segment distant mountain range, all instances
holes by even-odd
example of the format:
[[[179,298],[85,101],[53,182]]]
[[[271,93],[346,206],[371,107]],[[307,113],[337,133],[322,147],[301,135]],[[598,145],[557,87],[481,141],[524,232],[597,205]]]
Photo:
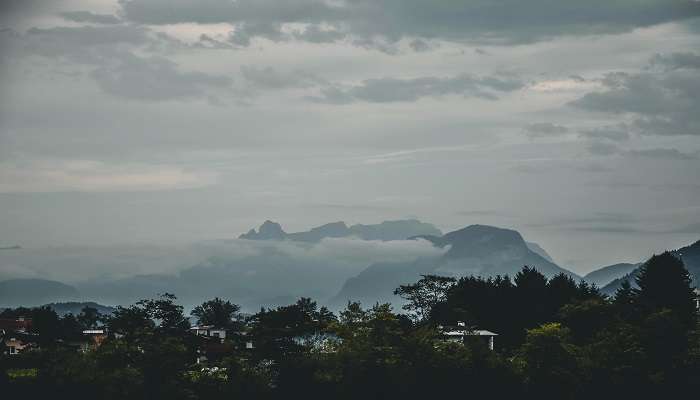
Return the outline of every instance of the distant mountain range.
[[[683,261],[686,268],[690,274],[696,287],[700,285],[700,240],[690,245],[673,251],[673,253],[679,257]],[[644,263],[639,263],[632,271],[613,280],[606,285],[602,287],[601,291],[606,294],[613,295],[620,287],[624,281],[628,281],[634,286],[636,286],[635,280],[639,273],[639,266]]]
[[[408,220],[385,221],[379,224],[367,225],[359,224],[348,226],[342,221],[330,223],[302,232],[286,233],[280,224],[269,220],[265,221],[257,230],[253,229],[239,236],[240,239],[257,240],[287,240],[303,242],[317,242],[325,238],[333,238],[354,237],[364,240],[379,240],[384,241],[401,240],[420,235],[442,235],[441,231],[431,224],[421,222],[414,219]]]
[[[13,279],[0,282],[0,306],[5,307],[20,306],[36,306],[45,304],[50,302],[78,300],[79,295],[78,290],[74,287],[56,281],[40,279]]]
[[[532,250],[517,231],[482,225],[473,225],[441,236],[423,235],[413,239],[430,241],[434,246],[446,249],[443,255],[431,259],[426,258],[407,263],[379,263],[370,266],[355,277],[348,279],[341,290],[330,303],[335,306],[341,306],[348,301],[374,302],[379,301],[396,301],[391,292],[400,285],[413,282],[419,279],[421,274],[431,274],[458,277],[469,275],[488,277],[508,275],[512,277],[520,271],[525,265],[535,267],[546,276],[551,277],[561,272],[575,279],[581,279],[578,275],[559,266]]]
[[[342,307],[349,299],[371,304],[377,301],[397,301],[392,292],[398,285],[415,282],[423,273],[457,277],[469,275],[488,277],[498,275],[515,276],[525,265],[534,267],[548,277],[561,273],[595,284],[605,293],[612,295],[624,279],[633,282],[640,264],[624,263],[607,266],[581,277],[557,264],[541,246],[524,240],[521,234],[514,230],[482,225],[472,225],[443,235],[435,226],[416,220],[399,220],[370,225],[347,225],[343,222],[330,223],[302,232],[287,233],[278,223],[269,221],[241,236],[241,240],[222,240],[197,243],[188,248],[176,249],[175,257],[163,258],[164,250],[160,248],[121,248],[117,250],[44,249],[3,252],[0,267],[6,266],[5,277],[12,278],[11,271],[43,271],[75,268],[81,278],[86,271],[121,272],[129,268],[135,273],[80,280],[73,286],[47,279],[12,279],[0,281],[0,307],[35,306],[52,303],[59,313],[78,313],[85,303],[70,303],[87,300],[105,304],[128,304],[166,292],[175,293],[183,305],[188,308],[217,296],[240,304],[247,310],[286,304],[301,296],[308,296],[335,307]],[[674,251],[683,259],[695,282],[700,282],[700,241]],[[328,238],[342,238],[355,240],[322,240]],[[139,271],[155,271],[147,274]]]
[[[585,275],[582,279],[591,284],[595,284],[598,288],[602,288],[614,280],[627,275],[640,265],[639,264],[625,263],[619,263],[600,268]]]
[[[95,308],[101,315],[109,315],[115,311],[114,307],[107,306],[93,302],[60,302],[58,303],[50,303],[44,305],[53,309],[59,316],[63,316],[67,314],[71,314],[76,315],[80,314],[82,310],[86,307]]]

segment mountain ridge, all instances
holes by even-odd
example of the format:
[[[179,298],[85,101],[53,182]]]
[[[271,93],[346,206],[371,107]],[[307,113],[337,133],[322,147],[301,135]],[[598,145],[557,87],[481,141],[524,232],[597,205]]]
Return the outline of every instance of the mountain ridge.
[[[414,236],[413,240],[427,240],[435,246],[446,249],[442,256],[432,259],[420,259],[406,263],[376,263],[371,265],[358,275],[347,280],[338,294],[329,301],[335,306],[341,306],[348,301],[362,301],[366,302],[398,300],[389,296],[397,286],[419,279],[421,274],[432,274],[457,277],[466,275],[485,276],[508,275],[512,277],[525,265],[534,267],[548,277],[563,273],[577,280],[582,279],[578,275],[551,262],[530,249],[520,233],[514,230],[484,225],[472,225],[450,232],[439,237],[430,235]],[[367,287],[375,288],[373,293],[368,292]]]
[[[267,219],[258,229],[251,229],[247,233],[240,235],[238,239],[257,240],[288,240],[302,242],[318,242],[325,238],[356,237],[363,240],[379,240],[383,241],[402,240],[421,235],[442,235],[441,231],[432,224],[422,222],[416,219],[408,219],[404,220],[396,220],[384,221],[378,224],[357,224],[349,226],[343,221],[332,222],[300,232],[287,233],[279,223]]]

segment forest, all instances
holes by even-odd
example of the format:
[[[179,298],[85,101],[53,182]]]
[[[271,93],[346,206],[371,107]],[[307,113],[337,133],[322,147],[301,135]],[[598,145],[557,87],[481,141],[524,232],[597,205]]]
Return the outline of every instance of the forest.
[[[596,287],[561,274],[548,279],[534,267],[525,267],[516,275],[491,278],[424,275],[419,281],[398,287],[394,292],[406,301],[398,308],[388,304],[364,305],[353,301],[336,313],[306,297],[292,304],[244,315],[236,304],[217,298],[196,306],[189,317],[174,295],[166,293],[102,315],[87,306],[79,315],[67,314],[61,317],[48,307],[5,309],[0,319],[31,318],[31,328],[25,334],[35,345],[19,354],[4,353],[0,359],[0,385],[4,398],[185,399],[229,398],[252,399],[424,399],[438,396],[564,399],[673,397],[700,392],[700,333],[695,291],[682,261],[670,252],[652,256],[641,268],[634,284],[625,283],[613,296],[602,295]],[[479,336],[465,335],[461,341],[445,340],[445,328],[463,322],[465,331],[484,329],[497,334],[493,351]],[[78,351],[75,346],[90,329],[105,331],[106,339],[86,350]],[[221,338],[198,334],[191,327],[191,319],[199,326],[214,326],[226,333]]]

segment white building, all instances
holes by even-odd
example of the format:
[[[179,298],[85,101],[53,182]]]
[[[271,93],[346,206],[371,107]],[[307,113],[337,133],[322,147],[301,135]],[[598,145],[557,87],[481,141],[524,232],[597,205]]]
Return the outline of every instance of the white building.
[[[438,328],[442,333],[443,337],[448,341],[458,343],[464,343],[468,337],[482,337],[487,340],[489,349],[494,351],[494,345],[496,333],[487,330],[475,329],[469,329],[464,322],[458,322],[456,327],[447,327],[439,326]]]
[[[196,335],[200,336],[204,336],[222,339],[222,340],[226,338],[226,330],[223,328],[217,328],[213,326],[194,326],[190,328],[190,331]]]

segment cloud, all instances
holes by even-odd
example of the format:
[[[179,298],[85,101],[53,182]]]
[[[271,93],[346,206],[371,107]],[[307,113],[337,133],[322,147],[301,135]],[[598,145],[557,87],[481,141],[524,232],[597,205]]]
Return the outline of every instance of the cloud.
[[[669,233],[683,233],[696,234],[700,234],[700,223],[692,223],[694,224],[689,224],[679,228],[666,231]]]
[[[537,0],[526,2],[515,0],[503,0],[486,2],[475,0],[428,2],[421,0],[354,0],[342,1],[316,0],[298,0],[282,2],[271,0],[119,0],[124,14],[130,20],[144,24],[211,23],[228,23],[246,27],[236,33],[241,35],[240,43],[246,44],[255,36],[284,40],[289,36],[282,33],[282,26],[296,24],[333,27],[334,37],[326,40],[339,39],[350,36],[355,38],[354,43],[370,43],[380,36],[384,42],[395,42],[405,38],[437,39],[489,43],[526,43],[563,35],[585,35],[626,32],[636,28],[700,16],[700,4],[692,0],[675,0],[671,6],[666,0],[599,2],[590,7],[581,7],[578,2]]]
[[[241,75],[244,79],[254,87],[260,89],[276,89],[305,88],[312,87],[321,84],[325,84],[324,80],[308,72],[297,70],[289,72],[281,72],[269,67],[242,66],[240,69]]]
[[[375,103],[406,102],[415,101],[427,97],[438,97],[450,95],[460,95],[466,97],[475,97],[494,101],[499,93],[511,92],[524,87],[524,83],[515,77],[485,76],[481,77],[469,74],[461,74],[453,77],[425,77],[405,79],[395,78],[380,78],[364,80],[359,84],[345,87],[336,85],[321,89],[321,97],[314,97],[309,99],[319,102],[335,104],[343,104],[361,101]]]
[[[539,137],[543,137],[558,136],[568,133],[569,129],[567,127],[547,122],[543,123],[535,123],[529,124],[524,127],[524,130],[528,136],[535,138]]]
[[[671,160],[678,160],[683,161],[700,159],[700,152],[690,153],[685,153],[673,148],[655,148],[636,150],[638,149],[624,150],[614,144],[606,142],[593,142],[587,146],[589,153],[599,156],[621,155],[629,157],[642,159]]]
[[[212,102],[216,102],[216,93],[223,91],[230,91],[233,81],[227,76],[195,71],[186,71],[174,62],[158,54],[157,48],[178,43],[170,37],[154,33],[143,27],[124,25],[108,25],[96,26],[38,28],[29,29],[25,35],[10,32],[3,32],[3,36],[21,54],[38,56],[60,60],[91,68],[87,74],[104,92],[118,97],[146,101],[185,100],[197,98],[205,98]]]
[[[610,143],[600,142],[595,142],[590,144],[589,144],[587,148],[590,153],[594,155],[601,156],[608,156],[616,154],[619,154],[621,150],[615,145]]]
[[[632,126],[642,134],[657,135],[700,135],[700,82],[700,68],[694,67],[696,54],[688,53],[675,53],[661,58],[657,56],[652,59],[649,65],[661,63],[671,67],[657,71],[651,70],[635,73],[626,73],[618,72],[606,74],[601,80],[605,90],[589,93],[569,104],[573,106],[585,110],[618,115],[629,115],[634,118]]]
[[[700,69],[700,55],[689,52],[677,52],[670,54],[656,54],[650,61],[651,66],[656,67],[661,67],[667,70],[686,69],[684,68],[695,69]]]
[[[61,13],[62,17],[68,20],[76,22],[81,22],[101,24],[117,24],[121,22],[115,15],[105,14],[96,14],[89,11],[69,11]]]
[[[628,125],[622,124],[617,125],[610,125],[579,131],[579,136],[584,138],[593,139],[605,139],[619,142],[628,140],[630,136]]]
[[[680,151],[676,149],[664,148],[656,148],[652,149],[638,150],[633,150],[626,152],[631,156],[636,157],[651,158],[656,159],[679,160],[696,160],[700,159],[700,155],[698,152],[694,153],[685,153]]]
[[[91,75],[102,89],[107,93],[123,98],[146,101],[180,100],[206,97],[218,89],[229,89],[232,84],[232,79],[226,76],[209,74],[200,72],[181,70],[176,63],[161,57],[140,57],[126,52],[122,57],[112,65],[102,66],[93,71]]]
[[[147,165],[112,165],[101,162],[89,160],[51,161],[47,160],[21,163],[6,163],[0,164],[0,193],[43,192],[56,192],[71,191],[94,192],[137,191],[147,191],[201,187],[214,184],[217,179],[217,175],[201,171],[193,171],[173,166],[161,165],[157,166]]]

